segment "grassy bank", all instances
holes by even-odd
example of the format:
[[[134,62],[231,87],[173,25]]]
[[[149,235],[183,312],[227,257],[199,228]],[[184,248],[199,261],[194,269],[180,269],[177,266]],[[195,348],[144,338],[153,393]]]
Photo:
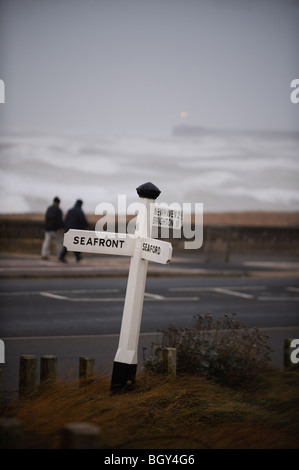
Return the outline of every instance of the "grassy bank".
[[[12,403],[4,412],[5,416],[17,418],[22,421],[25,432],[25,448],[60,448],[60,430],[66,424],[79,421],[89,422],[100,426],[102,433],[102,447],[106,449],[262,449],[299,449],[299,372],[281,372],[269,370],[256,378],[248,388],[231,388],[213,383],[197,375],[186,375],[171,379],[161,375],[138,375],[134,390],[124,393],[111,396],[109,392],[110,381],[106,378],[97,377],[89,385],[79,388],[77,383],[71,384],[58,384],[50,390],[37,392],[35,396]]]

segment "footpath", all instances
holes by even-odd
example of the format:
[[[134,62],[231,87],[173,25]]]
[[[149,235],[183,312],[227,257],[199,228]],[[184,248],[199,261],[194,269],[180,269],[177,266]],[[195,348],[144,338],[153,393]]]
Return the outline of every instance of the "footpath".
[[[299,255],[269,253],[236,253],[231,255],[229,261],[224,260],[223,254],[214,254],[208,257],[203,253],[190,251],[175,253],[169,265],[159,265],[155,263],[148,262],[148,276],[179,277],[259,277],[285,276],[294,277],[299,276]],[[62,263],[52,256],[49,260],[43,260],[39,255],[0,254],[0,279],[15,279],[97,277],[128,277],[130,259],[126,257],[97,255],[87,255],[78,263],[71,252],[67,258],[67,263]]]

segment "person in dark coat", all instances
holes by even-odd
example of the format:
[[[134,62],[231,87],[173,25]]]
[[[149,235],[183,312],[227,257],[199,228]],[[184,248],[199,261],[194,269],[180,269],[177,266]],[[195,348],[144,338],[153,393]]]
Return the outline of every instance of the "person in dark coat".
[[[54,197],[52,205],[48,207],[45,216],[45,234],[44,241],[42,247],[41,253],[42,259],[49,259],[50,254],[51,250],[51,241],[55,239],[56,247],[56,251],[58,258],[60,254],[63,244],[63,217],[62,212],[60,208],[60,200],[58,197]]]
[[[82,209],[83,201],[78,199],[75,204],[73,208],[70,209],[67,213],[64,224],[65,232],[66,232],[70,229],[85,230],[88,226],[88,222],[84,213]],[[67,248],[63,246],[59,259],[62,262],[66,262]],[[80,252],[73,252],[78,263],[82,257]]]

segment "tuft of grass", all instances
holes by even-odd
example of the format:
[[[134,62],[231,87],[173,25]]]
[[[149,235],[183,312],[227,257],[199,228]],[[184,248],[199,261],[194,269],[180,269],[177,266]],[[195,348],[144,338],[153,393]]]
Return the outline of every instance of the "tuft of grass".
[[[222,449],[299,448],[299,374],[295,372],[281,372],[274,370],[269,370],[256,378],[254,387],[237,389],[215,383],[204,377],[197,375],[184,375],[174,378],[150,373],[138,375],[135,386],[131,391],[110,395],[110,381],[106,378],[98,376],[90,383],[81,388],[77,382],[70,384],[58,383],[47,390],[43,389],[26,399],[18,399],[10,403],[4,411],[4,416],[17,418],[22,421],[25,433],[25,447],[36,449],[54,449],[60,447],[60,432],[62,427],[71,422],[88,422],[98,425],[102,431],[102,447],[108,449]]]

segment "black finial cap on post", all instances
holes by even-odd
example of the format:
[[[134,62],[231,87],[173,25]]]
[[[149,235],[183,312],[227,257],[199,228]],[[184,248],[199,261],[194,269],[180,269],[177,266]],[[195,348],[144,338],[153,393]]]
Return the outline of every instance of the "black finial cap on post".
[[[148,182],[141,185],[137,188],[137,192],[140,198],[156,199],[159,196],[161,192],[157,186],[150,182]]]

